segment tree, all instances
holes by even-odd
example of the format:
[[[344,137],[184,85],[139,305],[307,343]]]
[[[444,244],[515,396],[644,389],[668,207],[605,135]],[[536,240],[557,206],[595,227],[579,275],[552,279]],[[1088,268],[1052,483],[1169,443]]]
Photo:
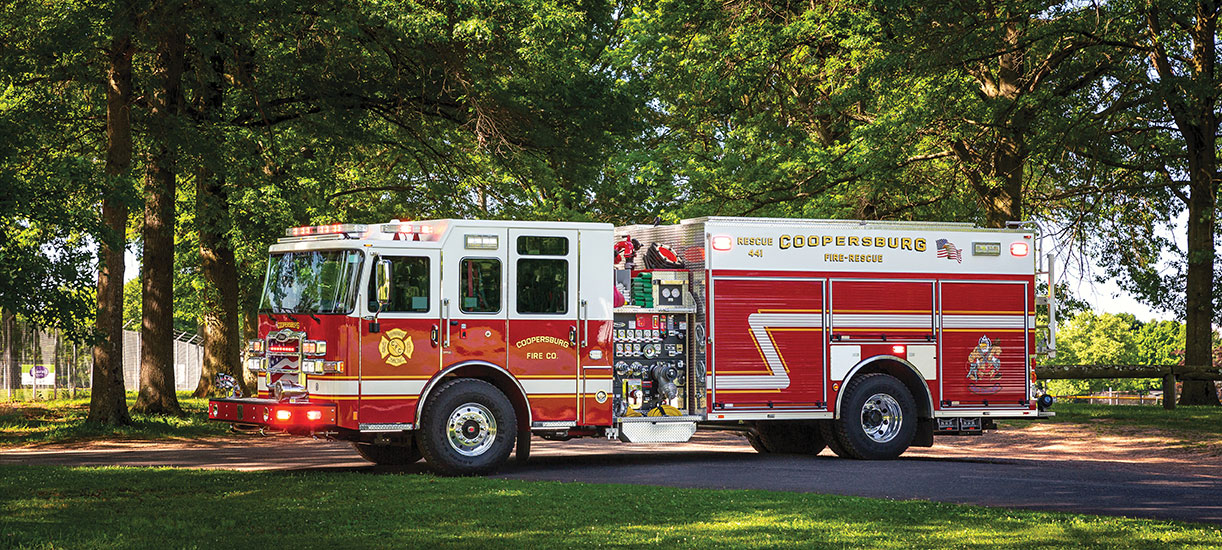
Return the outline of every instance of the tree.
[[[1083,157],[1092,169],[1081,174],[1084,181],[1072,220],[1080,242],[1089,242],[1121,286],[1151,304],[1169,311],[1182,311],[1186,322],[1185,362],[1196,367],[1210,364],[1212,324],[1222,321],[1214,302],[1222,295],[1215,244],[1218,188],[1217,159],[1218,103],[1222,90],[1215,72],[1218,5],[1211,2],[1133,1],[1108,4],[1121,23],[1097,35],[1116,48],[1121,60],[1114,64],[1106,81],[1093,88],[1087,97],[1098,129],[1091,131],[1100,145],[1094,153]],[[1180,404],[1220,404],[1211,382],[1186,380]],[[1181,249],[1167,233],[1178,213],[1187,219],[1187,248]]]
[[[112,191],[102,198],[101,215],[107,233],[99,244],[96,328],[100,337],[93,349],[93,367],[87,424],[130,424],[123,373],[123,297],[125,261],[125,235],[128,219],[127,188],[132,155],[131,113],[133,40],[132,35],[137,24],[136,5],[127,1],[116,4],[111,26],[113,34],[107,57],[108,64],[106,78],[107,118],[106,172]]]
[[[149,116],[150,157],[146,165],[145,186],[145,208],[142,235],[144,244],[140,387],[134,409],[145,414],[183,415],[175,392],[173,354],[173,278],[175,196],[180,140],[178,116],[183,102],[182,83],[186,37],[183,18],[185,7],[181,2],[167,1],[157,4],[152,10],[149,24],[156,34],[156,50],[153,73],[154,88],[151,93]]]
[[[1166,320],[1164,321],[1153,321],[1143,324],[1135,337],[1136,351],[1135,364],[1142,365],[1158,366],[1175,365],[1182,361],[1183,353],[1183,344],[1185,340],[1185,325],[1177,321]]]

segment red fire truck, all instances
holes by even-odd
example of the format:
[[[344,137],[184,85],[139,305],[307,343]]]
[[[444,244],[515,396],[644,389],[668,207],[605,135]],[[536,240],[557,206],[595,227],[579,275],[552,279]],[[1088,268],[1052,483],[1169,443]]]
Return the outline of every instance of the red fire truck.
[[[699,429],[740,429],[759,452],[816,454],[826,447],[841,457],[889,460],[913,445],[930,446],[935,435],[979,434],[997,419],[1042,417],[1031,367],[1038,349],[1053,337],[1035,324],[1039,230],[1032,223],[991,230],[967,224],[706,217],[668,225],[614,227],[597,223],[456,220],[398,221],[373,225],[342,224],[293,228],[272,247],[259,316],[259,339],[249,342],[245,362],[258,375],[258,396],[211,399],[209,418],[242,426],[351,441],[363,457],[378,464],[407,464],[424,458],[439,471],[453,474],[486,473],[502,465],[513,451],[524,461],[533,435],[556,440],[598,436],[630,443],[684,443]]]

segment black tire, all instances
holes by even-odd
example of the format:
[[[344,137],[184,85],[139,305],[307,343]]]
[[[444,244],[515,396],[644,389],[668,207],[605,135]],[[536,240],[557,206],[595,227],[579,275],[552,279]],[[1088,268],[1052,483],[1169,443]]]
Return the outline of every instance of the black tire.
[[[757,439],[766,452],[786,454],[801,454],[816,455],[826,447],[823,436],[816,421],[762,421],[756,423]]]
[[[835,425],[837,421],[831,420],[820,422],[820,430],[823,436],[825,442],[830,450],[837,456],[843,458],[858,458],[851,455],[840,442],[836,434]]]
[[[503,465],[514,448],[518,429],[515,411],[507,397],[491,383],[475,379],[459,379],[441,384],[429,397],[423,409],[417,441],[424,458],[441,473],[448,475],[477,475],[490,473]],[[449,425],[452,419],[455,423],[454,441],[450,438]]]
[[[420,460],[422,456],[417,446],[412,442],[406,444],[378,445],[354,442],[353,447],[364,460],[380,465],[391,465],[395,466],[412,464]]]
[[[854,378],[846,387],[839,419],[833,424],[833,436],[846,453],[855,458],[871,460],[895,459],[909,447],[916,433],[917,418],[915,402],[910,392],[898,379],[886,374],[874,373]]]
[[[745,435],[747,440],[754,450],[762,454],[767,454],[773,452],[767,448],[757,433],[753,432],[746,432]]]

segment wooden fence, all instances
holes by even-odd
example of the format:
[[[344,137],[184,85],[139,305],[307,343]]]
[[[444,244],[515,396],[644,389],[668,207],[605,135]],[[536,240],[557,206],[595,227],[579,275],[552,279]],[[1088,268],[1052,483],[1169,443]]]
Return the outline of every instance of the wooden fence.
[[[1176,400],[1176,380],[1222,380],[1222,369],[1214,367],[1195,367],[1179,365],[1040,365],[1034,368],[1037,379],[1110,379],[1123,378],[1162,379],[1163,405],[1165,409],[1174,409]]]

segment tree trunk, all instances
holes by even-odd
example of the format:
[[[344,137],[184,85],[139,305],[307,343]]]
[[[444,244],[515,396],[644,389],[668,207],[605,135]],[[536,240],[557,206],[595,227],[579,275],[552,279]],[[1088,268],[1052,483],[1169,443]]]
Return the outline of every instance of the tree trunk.
[[[92,389],[86,423],[93,425],[123,425],[132,423],[127,407],[123,371],[123,291],[125,263],[125,234],[128,217],[128,206],[122,193],[115,189],[124,186],[131,165],[132,147],[130,104],[132,89],[132,57],[134,53],[132,33],[136,25],[135,7],[126,2],[120,2],[112,22],[114,35],[108,57],[106,96],[107,100],[107,153],[105,169],[110,191],[102,203],[102,220],[108,234],[99,244],[96,329],[100,338],[93,349]]]
[[[146,172],[144,224],[142,234],[144,242],[143,267],[141,376],[139,394],[133,409],[146,414],[183,415],[175,391],[173,347],[173,261],[174,249],[176,166],[179,132],[175,129],[182,99],[181,79],[184,68],[185,33],[179,19],[182,15],[181,4],[167,3],[157,9],[159,34],[157,41],[153,80],[157,87],[151,96],[149,131],[151,153]]]
[[[1181,112],[1174,117],[1185,142],[1189,168],[1189,187],[1187,227],[1186,322],[1185,364],[1192,367],[1210,366],[1213,360],[1212,325],[1214,318],[1213,288],[1218,180],[1216,172],[1218,118],[1215,112],[1218,94],[1214,77],[1214,62],[1216,54],[1216,7],[1197,2],[1195,25],[1191,28],[1194,79],[1200,88],[1186,98],[1175,98],[1167,102],[1174,114],[1177,106]],[[1180,405],[1220,405],[1214,382],[1200,380],[1184,380]]]
[[[992,109],[1000,118],[990,122],[994,142],[977,146],[963,142],[952,144],[952,150],[965,166],[967,179],[977,194],[984,208],[985,226],[1001,228],[1009,221],[1017,221],[1023,218],[1023,187],[1024,169],[1028,154],[1025,137],[1029,130],[1029,117],[1025,109],[1018,104],[1025,75],[1024,53],[1021,39],[1024,31],[1018,23],[1008,22],[1002,26],[1004,52],[999,57],[996,73],[983,64],[974,73],[981,92]]]
[[[233,376],[236,381],[242,381],[240,354],[238,276],[234,251],[228,236],[231,218],[221,150],[225,144],[217,132],[224,95],[223,79],[225,59],[218,54],[210,58],[211,78],[204,85],[199,104],[199,111],[204,134],[213,138],[204,156],[197,183],[196,219],[200,243],[201,272],[206,284],[204,295],[205,304],[202,325],[204,353],[200,380],[194,394],[197,398],[210,395],[215,376],[222,373]],[[213,33],[218,44],[223,42],[223,34]]]
[[[1216,141],[1212,132],[1202,132],[1197,139],[1189,138],[1190,142],[1197,141],[1197,145],[1189,147],[1191,179],[1189,200],[1186,293],[1186,333],[1185,364],[1189,366],[1210,366],[1213,360],[1212,325],[1214,314],[1213,294],[1216,191],[1214,177],[1216,166],[1214,147]],[[1180,405],[1219,405],[1216,387],[1213,381],[1185,379],[1180,400]]]

